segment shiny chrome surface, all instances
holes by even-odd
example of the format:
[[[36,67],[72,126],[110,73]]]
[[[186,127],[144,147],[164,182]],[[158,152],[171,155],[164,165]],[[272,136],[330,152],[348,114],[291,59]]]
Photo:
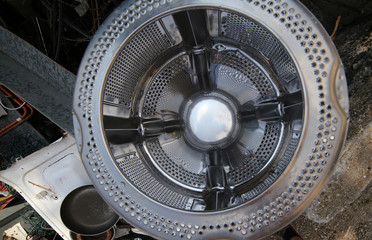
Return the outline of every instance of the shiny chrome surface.
[[[200,140],[206,142],[214,142],[222,140],[226,138],[230,133],[233,127],[233,114],[226,104],[216,99],[202,99],[193,105],[190,110],[190,116],[189,123],[192,131],[195,136]]]
[[[296,1],[239,1],[205,0],[175,1],[152,0],[148,1],[126,1],[107,19],[90,44],[80,67],[74,100],[75,132],[81,132],[80,149],[84,164],[97,189],[109,204],[129,222],[159,239],[257,239],[277,231],[300,214],[318,193],[330,174],[344,140],[347,126],[346,79],[337,53],[331,41],[311,13]],[[225,119],[221,125],[214,122],[220,115]],[[210,107],[204,115],[199,112]],[[200,125],[197,118],[204,119]]]

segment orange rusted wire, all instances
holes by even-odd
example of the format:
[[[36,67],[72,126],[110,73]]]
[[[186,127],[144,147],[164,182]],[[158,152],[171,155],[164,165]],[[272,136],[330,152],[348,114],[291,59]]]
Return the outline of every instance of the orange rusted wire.
[[[23,110],[23,115],[19,118],[15,120],[11,123],[5,127],[0,130],[0,136],[2,136],[27,120],[31,117],[33,113],[33,109],[29,104],[25,103],[23,106],[22,105],[24,102],[21,98],[11,91],[5,88],[4,86],[0,85],[0,89],[7,95],[14,98],[13,101],[20,106],[21,106]],[[29,112],[28,110],[29,108]]]
[[[336,33],[337,30],[341,19],[341,16],[338,16],[338,17],[335,24],[334,30],[330,37],[331,37],[332,40],[334,40]]]

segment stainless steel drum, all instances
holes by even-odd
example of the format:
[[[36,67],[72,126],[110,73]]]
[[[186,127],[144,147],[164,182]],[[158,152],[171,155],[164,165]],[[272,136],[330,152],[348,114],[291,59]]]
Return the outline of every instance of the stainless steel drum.
[[[324,29],[310,12],[300,2],[289,0],[229,0],[190,0],[186,1],[168,0],[129,0],[123,2],[100,27],[87,49],[78,73],[74,104],[75,134],[84,164],[97,190],[113,209],[133,225],[160,239],[256,239],[273,233],[286,225],[303,212],[325,183],[338,156],[346,135],[348,114],[348,97],[344,70],[335,48]]]

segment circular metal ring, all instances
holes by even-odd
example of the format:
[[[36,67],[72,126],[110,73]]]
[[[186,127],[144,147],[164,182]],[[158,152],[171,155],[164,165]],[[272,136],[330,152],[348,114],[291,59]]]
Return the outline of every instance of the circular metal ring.
[[[97,190],[110,205],[131,224],[159,238],[168,239],[257,239],[279,230],[303,212],[325,183],[330,174],[345,139],[348,117],[348,104],[346,80],[342,64],[333,44],[322,27],[310,12],[298,2],[290,0],[262,1],[237,1],[195,0],[185,1],[145,0],[139,1],[126,1],[106,19],[89,44],[79,70],[74,102],[74,118],[75,134],[82,160]],[[208,135],[209,131],[197,130],[208,124],[208,117],[200,109],[223,124],[206,126],[216,134]],[[198,116],[205,118],[203,125],[194,125]],[[214,111],[207,109],[213,105],[219,109]]]

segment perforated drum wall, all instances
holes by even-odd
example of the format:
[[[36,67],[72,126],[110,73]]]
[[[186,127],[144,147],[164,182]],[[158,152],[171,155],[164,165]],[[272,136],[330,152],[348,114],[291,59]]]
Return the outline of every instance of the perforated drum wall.
[[[341,62],[331,41],[311,13],[298,2],[278,0],[246,1],[193,0],[187,1],[167,0],[129,1],[124,2],[102,25],[91,42],[82,61],[76,86],[74,106],[74,122],[78,145],[85,166],[98,191],[114,209],[133,225],[158,238],[169,239],[257,239],[279,230],[300,214],[317,194],[330,174],[344,141],[347,127],[348,105],[346,81]]]

